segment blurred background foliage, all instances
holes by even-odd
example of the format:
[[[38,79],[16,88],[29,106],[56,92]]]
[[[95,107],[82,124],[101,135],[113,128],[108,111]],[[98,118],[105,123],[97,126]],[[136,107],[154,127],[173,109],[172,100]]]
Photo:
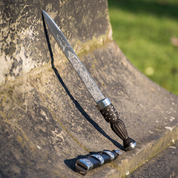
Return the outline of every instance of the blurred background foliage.
[[[146,75],[152,80],[161,86],[174,94],[178,95],[178,0],[108,0],[110,20],[112,26],[113,34],[113,38],[126,56],[140,71]]]

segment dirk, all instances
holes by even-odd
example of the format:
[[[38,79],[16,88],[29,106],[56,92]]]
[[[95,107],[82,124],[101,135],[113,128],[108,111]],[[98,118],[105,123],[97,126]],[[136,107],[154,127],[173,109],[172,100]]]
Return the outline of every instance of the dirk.
[[[107,122],[109,122],[112,129],[123,141],[123,144],[126,151],[134,149],[136,145],[135,141],[129,137],[125,126],[122,120],[119,119],[118,114],[114,107],[108,98],[105,98],[104,96],[92,78],[83,64],[80,60],[67,40],[57,25],[49,15],[43,10],[42,9],[42,13],[45,20],[47,24],[58,44],[65,55],[71,63],[75,70],[76,71],[88,90],[93,98],[97,104],[97,107]]]

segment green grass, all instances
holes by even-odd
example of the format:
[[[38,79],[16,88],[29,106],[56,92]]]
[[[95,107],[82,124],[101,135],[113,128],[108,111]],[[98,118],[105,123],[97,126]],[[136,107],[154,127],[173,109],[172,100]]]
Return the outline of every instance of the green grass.
[[[178,0],[108,0],[109,8],[110,21],[112,26],[113,34],[113,38],[129,60],[143,73],[153,80],[155,82],[169,91],[177,95],[178,95],[178,46],[173,45],[170,38],[178,38]]]

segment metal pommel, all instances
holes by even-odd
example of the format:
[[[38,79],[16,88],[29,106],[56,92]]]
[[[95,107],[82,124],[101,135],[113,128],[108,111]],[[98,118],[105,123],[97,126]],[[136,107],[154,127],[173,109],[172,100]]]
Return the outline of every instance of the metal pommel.
[[[136,145],[136,144],[135,140],[134,140],[129,137],[127,139],[123,141],[125,149],[125,151],[129,151],[135,149]]]
[[[107,98],[106,98],[102,100],[98,103],[97,102],[97,106],[98,110],[102,110],[103,109],[107,106],[111,104],[110,100]]]

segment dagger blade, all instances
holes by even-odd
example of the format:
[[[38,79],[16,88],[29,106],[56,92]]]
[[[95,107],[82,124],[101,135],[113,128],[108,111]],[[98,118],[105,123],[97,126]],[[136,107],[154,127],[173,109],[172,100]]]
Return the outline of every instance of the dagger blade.
[[[65,37],[60,29],[50,16],[43,10],[42,11],[43,15],[46,22],[51,32],[61,49],[64,53],[65,55],[71,63],[77,73],[83,82],[93,98],[97,104],[101,101],[105,99],[104,95],[102,93],[92,78],[83,64],[78,57],[69,43]]]

